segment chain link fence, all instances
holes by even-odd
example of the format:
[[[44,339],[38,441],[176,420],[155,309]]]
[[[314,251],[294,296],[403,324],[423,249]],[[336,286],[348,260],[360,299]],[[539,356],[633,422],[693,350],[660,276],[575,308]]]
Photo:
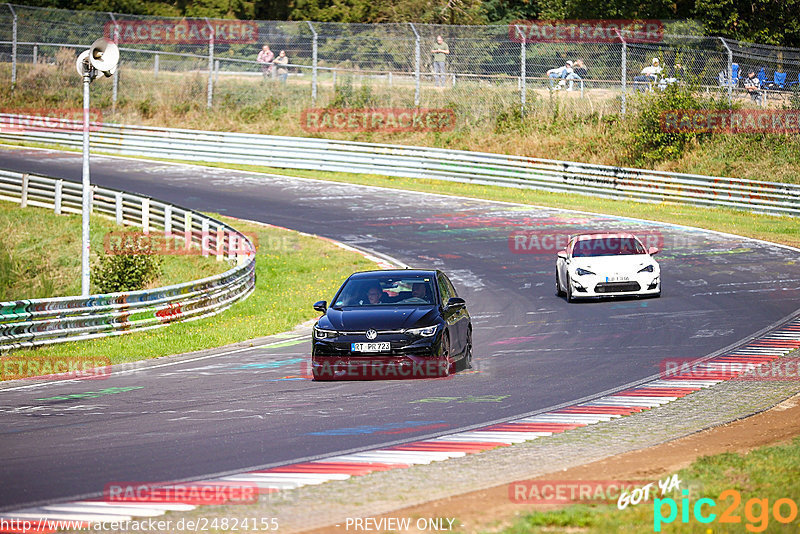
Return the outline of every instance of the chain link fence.
[[[543,109],[552,111],[554,104],[588,113],[626,113],[637,93],[661,90],[671,83],[694,83],[704,92],[732,100],[749,100],[753,95],[744,88],[744,78],[751,69],[761,78],[759,105],[780,102],[800,86],[800,50],[739,42],[716,37],[672,34],[687,25],[665,24],[657,40],[634,41],[617,32],[615,37],[596,40],[537,41],[523,25],[454,26],[415,24],[358,24],[303,22],[247,21],[190,18],[170,19],[99,12],[62,10],[0,4],[0,83],[11,87],[27,74],[76,56],[100,35],[119,42],[122,62],[111,84],[99,84],[100,103],[114,109],[120,101],[136,102],[144,114],[162,92],[175,110],[203,107],[228,109],[263,108],[265,99],[278,100],[293,113],[308,108],[453,108],[459,120],[479,124],[489,116]],[[443,73],[434,73],[433,52],[440,34],[449,49]],[[276,58],[284,50],[287,65],[258,63],[257,55],[268,44]],[[641,72],[656,63],[663,71],[654,79]],[[572,72],[556,70],[573,61]]]

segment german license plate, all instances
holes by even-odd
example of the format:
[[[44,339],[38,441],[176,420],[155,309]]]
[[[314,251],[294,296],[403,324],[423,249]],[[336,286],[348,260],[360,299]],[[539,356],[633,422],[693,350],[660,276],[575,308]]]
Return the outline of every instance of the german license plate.
[[[606,282],[616,282],[629,281],[630,277],[628,276],[609,276],[611,277],[606,277]]]
[[[373,342],[371,343],[351,343],[351,352],[384,352],[391,351],[390,342]]]

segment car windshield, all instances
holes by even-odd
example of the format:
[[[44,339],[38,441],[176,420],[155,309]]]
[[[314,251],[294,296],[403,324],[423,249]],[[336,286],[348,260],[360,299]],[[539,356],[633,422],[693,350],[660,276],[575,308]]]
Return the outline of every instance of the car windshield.
[[[575,243],[572,254],[573,257],[585,257],[606,256],[627,255],[646,254],[646,251],[639,241],[632,237],[606,237],[604,238],[598,238],[582,240]]]
[[[434,303],[433,277],[429,276],[407,276],[393,277],[376,275],[375,277],[361,277],[349,279],[341,289],[334,301],[333,307],[361,307],[386,305],[421,305]]]

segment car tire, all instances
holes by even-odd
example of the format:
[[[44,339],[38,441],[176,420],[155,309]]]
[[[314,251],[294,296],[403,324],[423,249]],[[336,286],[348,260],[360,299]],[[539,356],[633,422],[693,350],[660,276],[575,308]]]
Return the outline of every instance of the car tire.
[[[556,291],[556,295],[562,298],[565,294],[565,292],[561,289],[558,271],[558,269],[556,269],[555,275]]]
[[[575,302],[575,300],[572,291],[571,279],[570,279],[569,275],[567,275],[566,286],[566,298],[567,302],[571,303]]]
[[[455,363],[451,361],[450,352],[450,343],[449,334],[445,333],[444,332],[442,340],[442,363],[440,367],[440,377],[449,377],[453,370]]]
[[[460,359],[456,368],[456,371],[460,371],[465,370],[472,369],[472,360],[473,356],[472,351],[472,331],[468,330],[466,345],[464,356]]]

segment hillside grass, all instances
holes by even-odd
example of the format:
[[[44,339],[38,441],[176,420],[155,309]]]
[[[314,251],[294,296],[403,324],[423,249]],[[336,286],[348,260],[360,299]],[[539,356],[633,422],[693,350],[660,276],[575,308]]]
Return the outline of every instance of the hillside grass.
[[[205,109],[207,78],[201,72],[179,73],[161,71],[155,84],[150,71],[129,66],[121,71],[118,106],[112,108],[110,80],[99,80],[91,86],[92,106],[102,111],[103,121],[127,124],[308,137],[461,149],[610,165],[651,167],[659,170],[735,177],[747,179],[800,183],[800,136],[793,134],[716,134],[688,143],[677,157],[647,163],[633,149],[639,136],[638,115],[654,95],[632,93],[628,99],[629,114],[621,116],[619,94],[612,89],[587,87],[584,99],[576,92],[550,92],[540,83],[530,82],[525,117],[519,113],[519,93],[514,79],[486,81],[459,81],[456,86],[438,90],[423,82],[420,107],[453,109],[457,124],[451,132],[384,132],[318,133],[306,130],[301,123],[302,110],[313,107],[358,108],[383,107],[414,107],[414,84],[398,79],[391,88],[386,81],[339,74],[335,88],[329,75],[321,75],[317,103],[312,107],[309,76],[291,79],[285,86],[255,77],[221,74],[214,90],[214,108]],[[58,52],[55,65],[20,65],[17,89],[0,94],[0,108],[8,110],[80,109],[83,98],[70,53]],[[800,109],[800,97],[788,93],[769,102],[776,109]],[[725,96],[718,92],[697,93],[699,99],[719,99]],[[743,108],[751,105],[745,96],[737,98],[736,105]],[[8,65],[0,65],[0,77],[7,75]]]

